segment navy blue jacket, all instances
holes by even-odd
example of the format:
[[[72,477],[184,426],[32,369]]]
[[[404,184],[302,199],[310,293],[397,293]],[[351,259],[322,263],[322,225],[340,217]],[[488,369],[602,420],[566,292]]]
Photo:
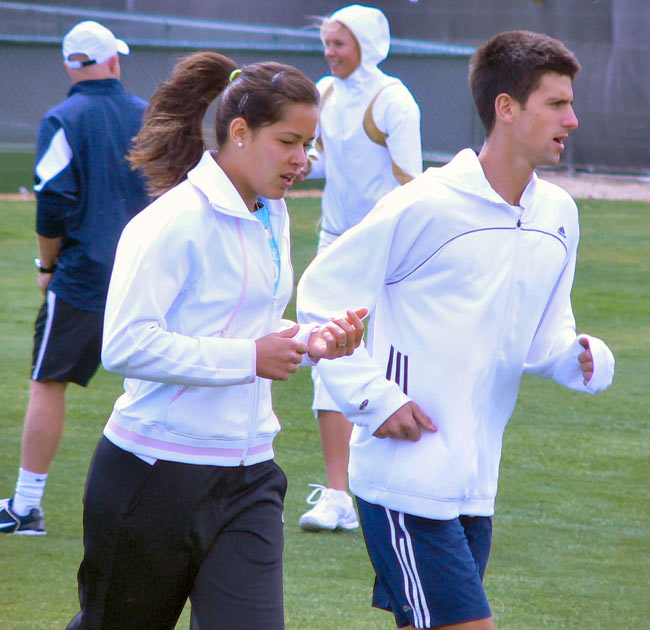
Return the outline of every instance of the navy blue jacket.
[[[60,298],[78,309],[100,313],[104,306],[117,243],[123,228],[130,219],[150,202],[141,173],[132,171],[124,158],[140,128],[147,102],[126,92],[118,79],[80,81],[73,85],[64,101],[47,112],[39,125],[35,172],[37,203],[36,232],[45,237],[62,239],[57,268],[49,287]]]

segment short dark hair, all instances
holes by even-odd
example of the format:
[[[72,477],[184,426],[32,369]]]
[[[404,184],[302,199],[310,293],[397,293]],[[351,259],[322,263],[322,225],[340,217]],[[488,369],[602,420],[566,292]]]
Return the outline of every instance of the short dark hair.
[[[474,52],[469,62],[469,82],[475,105],[487,135],[491,133],[495,123],[495,100],[500,93],[507,93],[524,107],[529,96],[539,85],[543,75],[552,72],[574,79],[581,67],[575,55],[560,41],[546,35],[523,30],[514,30],[500,33],[493,37]]]

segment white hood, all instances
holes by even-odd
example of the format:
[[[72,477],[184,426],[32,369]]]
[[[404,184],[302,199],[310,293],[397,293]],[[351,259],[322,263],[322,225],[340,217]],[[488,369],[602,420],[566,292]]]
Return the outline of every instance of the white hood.
[[[360,71],[373,71],[379,63],[383,61],[388,56],[390,45],[390,31],[387,17],[378,9],[360,5],[350,5],[333,13],[329,19],[343,24],[354,34],[361,48],[361,60],[360,65],[351,76]]]

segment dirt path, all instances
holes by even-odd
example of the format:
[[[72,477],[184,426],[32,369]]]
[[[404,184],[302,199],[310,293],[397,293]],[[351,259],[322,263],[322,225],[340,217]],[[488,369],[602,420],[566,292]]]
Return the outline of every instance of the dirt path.
[[[575,198],[625,200],[630,200],[650,202],[650,177],[640,177],[588,174],[578,174],[573,176],[549,171],[540,173],[541,177],[558,185],[566,190]]]
[[[630,200],[650,202],[650,177],[638,177],[592,174],[580,173],[575,175],[571,175],[547,171],[543,171],[540,176],[560,186],[576,198],[624,200]],[[34,200],[34,195],[29,193],[18,193],[14,194],[0,194],[0,200],[21,201],[27,201]],[[293,198],[316,197],[321,196],[321,190],[298,190],[289,192],[287,196]]]
[[[575,175],[570,175],[548,171],[542,171],[539,176],[558,185],[575,198],[623,200],[630,200],[650,202],[650,177],[640,177],[605,175],[580,173]],[[296,198],[305,197],[316,197],[321,195],[320,191],[308,190],[289,191],[287,196]]]

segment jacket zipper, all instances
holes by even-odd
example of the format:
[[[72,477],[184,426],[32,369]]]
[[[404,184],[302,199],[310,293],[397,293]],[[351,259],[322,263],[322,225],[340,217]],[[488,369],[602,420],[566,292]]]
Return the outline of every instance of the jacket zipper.
[[[517,218],[515,229],[517,233],[513,254],[514,262],[517,263],[520,257],[520,249],[521,245],[520,241],[522,230],[522,221],[523,211],[521,216]],[[477,476],[478,474],[476,469],[469,478],[469,475],[466,482],[464,501],[472,499],[470,489],[475,487]],[[509,283],[509,290],[508,301],[512,298],[514,280],[512,276],[515,271],[511,271]],[[513,270],[518,268],[518,264],[513,264],[512,269]],[[477,444],[478,442],[478,434],[477,437]],[[478,456],[478,450],[476,454]]]
[[[260,380],[256,375],[251,412],[249,418],[247,438],[245,446],[241,456],[239,466],[244,466],[253,438],[254,433],[257,426],[257,420],[259,405]],[[270,334],[271,325],[276,307],[276,299],[273,278],[270,278],[270,289],[273,295],[270,309],[267,313],[267,320],[264,329],[266,334]],[[268,251],[269,264],[274,265],[271,254],[270,247],[264,226],[257,220],[257,219],[253,219],[259,224],[259,228],[263,231],[264,242]]]

